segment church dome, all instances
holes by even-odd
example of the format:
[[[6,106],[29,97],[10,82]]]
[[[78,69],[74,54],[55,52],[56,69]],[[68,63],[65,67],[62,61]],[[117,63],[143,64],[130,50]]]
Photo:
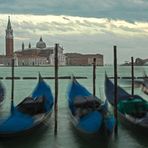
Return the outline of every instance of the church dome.
[[[41,39],[37,42],[36,47],[37,48],[46,48],[46,44],[42,39],[42,37],[39,38]]]

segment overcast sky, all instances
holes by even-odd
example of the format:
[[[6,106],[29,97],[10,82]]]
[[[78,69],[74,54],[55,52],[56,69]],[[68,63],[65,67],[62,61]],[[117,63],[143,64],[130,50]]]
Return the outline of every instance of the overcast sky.
[[[80,0],[44,0],[40,1],[34,0],[0,0],[0,54],[5,54],[5,31],[7,24],[8,17],[10,14],[12,26],[14,33],[15,50],[19,50],[21,47],[21,43],[24,42],[26,47],[28,47],[29,41],[34,48],[41,35],[44,41],[46,42],[48,46],[54,46],[55,43],[58,43],[65,48],[64,52],[98,53],[104,54],[105,63],[113,63],[112,52],[113,54],[113,45],[117,45],[118,51],[118,57],[119,63],[130,60],[131,56],[143,58],[148,58],[148,14],[148,0]]]

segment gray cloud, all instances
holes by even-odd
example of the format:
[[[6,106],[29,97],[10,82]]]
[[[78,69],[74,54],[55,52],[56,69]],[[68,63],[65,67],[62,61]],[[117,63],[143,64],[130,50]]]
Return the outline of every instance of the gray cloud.
[[[1,5],[0,6],[0,13],[25,14],[40,14],[47,15],[45,14],[62,15],[80,16],[87,17],[94,17],[101,18],[99,17],[114,19],[122,19],[132,21],[137,20],[148,21],[148,1],[144,0],[93,0],[44,0],[40,1],[34,0],[5,0],[0,0]]]

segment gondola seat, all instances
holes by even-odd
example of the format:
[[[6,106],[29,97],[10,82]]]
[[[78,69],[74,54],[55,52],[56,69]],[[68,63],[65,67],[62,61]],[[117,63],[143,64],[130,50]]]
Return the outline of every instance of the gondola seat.
[[[25,98],[25,99],[18,107],[18,108],[21,112],[26,113],[32,115],[43,113],[45,112],[45,108],[44,106],[45,102],[45,98],[42,96],[36,98],[35,99],[31,97],[29,97]]]

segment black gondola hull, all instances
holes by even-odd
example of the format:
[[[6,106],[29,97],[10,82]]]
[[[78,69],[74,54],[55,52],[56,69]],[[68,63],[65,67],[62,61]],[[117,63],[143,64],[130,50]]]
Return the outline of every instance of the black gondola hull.
[[[133,122],[126,118],[124,114],[122,114],[119,112],[118,111],[118,116],[120,121],[127,129],[131,130],[136,133],[139,134],[137,133],[141,133],[145,135],[148,135],[148,126],[146,127],[140,125]]]
[[[141,97],[138,95],[133,95],[133,96],[128,93],[122,88],[119,85],[118,88],[118,103],[117,107],[118,113],[118,117],[121,123],[122,124],[130,130],[137,132],[135,133],[140,133],[143,135],[147,134],[148,136],[148,123],[147,109],[147,101],[146,101]],[[105,94],[108,101],[113,107],[114,105],[114,85],[112,81],[107,77],[107,74],[105,77]],[[127,104],[121,106],[123,107],[121,107],[120,103],[128,101],[133,101],[131,100],[136,100],[133,106],[129,106],[127,106],[131,104]],[[129,110],[130,108],[131,107],[132,110]],[[142,107],[140,106],[143,105]],[[142,111],[144,112],[139,112]],[[127,107],[129,108],[126,108]]]

